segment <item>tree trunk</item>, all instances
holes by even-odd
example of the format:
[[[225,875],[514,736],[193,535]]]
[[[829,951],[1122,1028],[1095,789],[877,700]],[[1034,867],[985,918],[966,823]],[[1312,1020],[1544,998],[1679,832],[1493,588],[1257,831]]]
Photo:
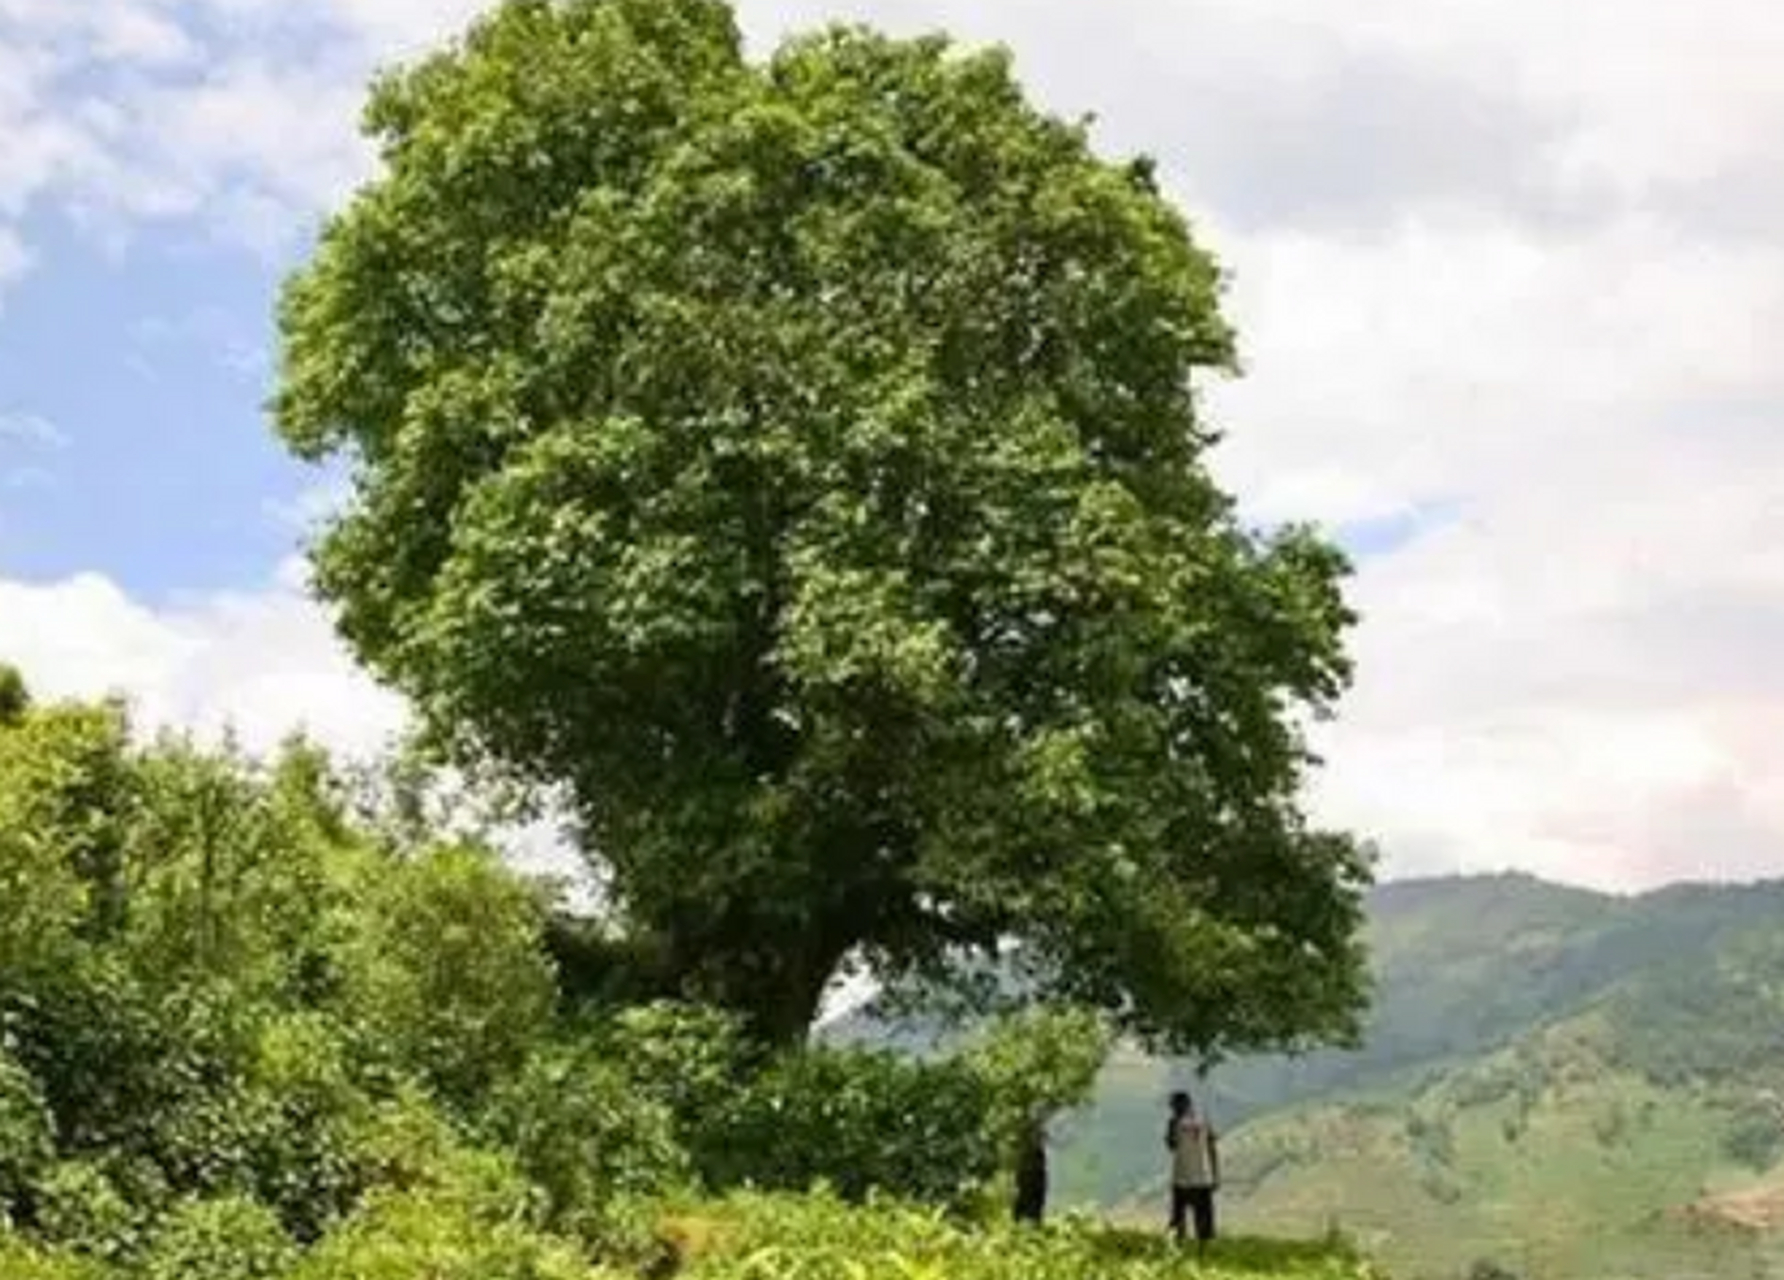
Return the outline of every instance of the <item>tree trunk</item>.
[[[768,1048],[794,1048],[804,1043],[817,1016],[830,981],[853,942],[840,942],[841,931],[817,929],[777,938],[764,929],[737,928],[734,922],[722,932],[729,945],[712,939],[700,942],[684,937],[670,940],[664,985],[681,999],[713,1005],[738,1017],[751,1038]]]
[[[739,991],[730,1006],[743,1018],[751,1034],[763,1044],[785,1049],[803,1045],[819,1014],[825,992],[847,949],[810,936],[793,943]]]

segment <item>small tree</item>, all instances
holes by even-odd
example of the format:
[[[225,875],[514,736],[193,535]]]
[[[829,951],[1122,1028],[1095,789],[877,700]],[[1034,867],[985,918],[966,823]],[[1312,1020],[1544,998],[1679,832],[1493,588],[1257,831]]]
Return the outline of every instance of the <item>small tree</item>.
[[[1008,1157],[1017,1151],[1037,1122],[1088,1101],[1112,1045],[1104,1024],[1089,1010],[1035,1008],[994,1021],[987,1035],[966,1051],[966,1060],[987,1085],[992,1099],[990,1122],[999,1151]]]
[[[1296,803],[1309,758],[1297,725],[1328,708],[1346,682],[1341,554],[1304,530],[1256,536],[1209,477],[1191,374],[1232,367],[1234,338],[1217,305],[1220,276],[1142,163],[1103,163],[1079,128],[1029,107],[1004,55],[841,29],[789,42],[762,65],[745,61],[731,12],[717,0],[510,0],[451,48],[379,82],[365,119],[385,168],[334,221],[284,297],[277,427],[301,456],[349,458],[357,495],[320,539],[316,579],[357,655],[412,698],[440,749],[457,763],[568,793],[652,992],[718,1003],[776,1042],[803,1036],[839,963],[858,956],[883,975],[937,970],[956,955],[1018,941],[1041,995],[1110,1010],[1128,1030],[1181,1050],[1284,1045],[1350,1034],[1362,996],[1358,901],[1367,861],[1350,838],[1309,828]]]
[[[0,727],[17,723],[30,705],[29,690],[19,670],[10,664],[0,663]]]

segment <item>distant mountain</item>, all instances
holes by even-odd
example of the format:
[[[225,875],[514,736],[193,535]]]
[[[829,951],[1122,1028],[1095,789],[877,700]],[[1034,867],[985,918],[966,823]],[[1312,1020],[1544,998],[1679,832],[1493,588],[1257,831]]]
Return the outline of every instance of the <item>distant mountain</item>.
[[[1371,1241],[1398,1280],[1460,1276],[1482,1261],[1528,1279],[1784,1275],[1784,1109],[1769,1099],[1784,1096],[1784,884],[1676,887],[1632,898],[1600,894],[1515,875],[1392,882],[1372,892],[1368,928],[1377,992],[1362,1050],[1234,1061],[1199,1082],[1186,1065],[1123,1053],[1107,1069],[1094,1104],[1065,1124],[1056,1167],[1060,1198],[1145,1217],[1161,1213],[1163,1160],[1158,1138],[1166,1093],[1178,1083],[1196,1089],[1226,1133],[1227,1213],[1238,1224],[1278,1231],[1318,1231],[1335,1222]],[[871,1040],[888,1030],[859,1020],[837,1032]]]

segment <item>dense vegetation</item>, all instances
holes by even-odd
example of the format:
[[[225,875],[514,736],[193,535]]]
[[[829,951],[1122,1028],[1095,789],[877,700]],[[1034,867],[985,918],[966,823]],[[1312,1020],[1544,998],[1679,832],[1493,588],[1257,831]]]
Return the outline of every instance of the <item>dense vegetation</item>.
[[[434,842],[412,827],[414,779],[347,778],[300,740],[264,763],[173,737],[137,742],[117,704],[35,705],[10,681],[0,759],[0,1273],[12,1280],[116,1277],[131,1280],[413,1280],[416,1276],[548,1280],[681,1266],[700,1276],[760,1275],[769,1242],[790,1260],[777,1274],[903,1274],[901,1260],[967,1276],[1068,1275],[1085,1257],[1122,1255],[1134,1275],[1158,1274],[1171,1264],[1155,1246],[1083,1229],[1040,1240],[979,1229],[1022,1119],[1081,1098],[1104,1054],[1102,1021],[1080,1012],[1038,1009],[1001,1023],[959,1055],[927,1064],[869,1051],[765,1046],[717,1011],[664,1005],[597,1008],[566,997],[547,947],[551,898],[474,841]],[[1308,1274],[1354,1274],[1341,1252],[1310,1251]],[[774,1197],[825,1183],[829,1195]]]
[[[1302,814],[1306,720],[1328,713],[1348,679],[1344,557],[1311,530],[1252,531],[1209,476],[1194,377],[1234,365],[1216,268],[1142,162],[1104,162],[1082,129],[1031,108],[1002,54],[834,29],[751,62],[721,0],[506,0],[451,46],[377,81],[364,120],[383,167],[333,219],[283,297],[275,423],[295,453],[347,464],[352,495],[314,547],[315,582],[355,654],[411,701],[421,732],[413,762],[349,775],[301,740],[263,761],[173,738],[141,742],[116,704],[35,705],[16,674],[0,673],[0,1264],[5,1276],[247,1280],[558,1280],[614,1273],[1002,1276],[1169,1273],[1181,1265],[1159,1242],[1082,1227],[1041,1234],[985,1225],[1022,1134],[1085,1095],[1116,1036],[1199,1055],[1349,1041],[1366,1001],[1358,933],[1367,851]],[[806,1044],[822,995],[850,967],[923,998],[983,994],[988,964],[1015,970],[1020,1000],[939,1058]],[[472,837],[429,824],[429,771],[445,766],[482,801],[559,805],[600,886],[599,915],[580,919]],[[1231,1248],[1226,1265],[1348,1276],[1364,1268],[1341,1248]]]

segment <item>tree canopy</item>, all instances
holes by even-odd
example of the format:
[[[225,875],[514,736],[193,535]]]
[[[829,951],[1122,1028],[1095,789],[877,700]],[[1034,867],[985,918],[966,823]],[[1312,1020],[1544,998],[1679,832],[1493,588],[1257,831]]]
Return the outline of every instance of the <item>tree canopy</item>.
[[[435,745],[456,762],[567,795],[633,958],[659,990],[736,1010],[771,1040],[801,1036],[839,965],[854,956],[886,976],[941,973],[951,958],[1013,943],[1039,992],[1111,1011],[1128,1031],[1177,1050],[1278,1046],[1350,1034],[1364,981],[1356,934],[1368,860],[1351,837],[1310,826],[1297,799],[1310,762],[1300,724],[1328,711],[1347,681],[1343,555],[1308,530],[1250,531],[1210,475],[1192,375],[1234,368],[1234,334],[1219,310],[1220,273],[1144,163],[1100,160],[1085,129],[1031,106],[1003,54],[841,28],[789,41],[761,63],[746,58],[730,9],[715,0],[509,0],[447,49],[379,80],[364,118],[383,168],[332,221],[284,296],[277,429],[299,456],[348,460],[354,495],[314,548],[318,585],[358,657],[412,699]]]

